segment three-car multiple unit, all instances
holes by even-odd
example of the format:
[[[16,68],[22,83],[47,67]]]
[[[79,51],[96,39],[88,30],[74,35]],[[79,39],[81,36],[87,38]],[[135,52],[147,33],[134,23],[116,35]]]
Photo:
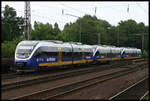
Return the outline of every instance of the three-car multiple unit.
[[[22,41],[17,45],[15,53],[15,62],[14,64],[17,70],[35,70],[48,67],[60,66],[76,64],[81,64],[97,62],[111,61],[129,59],[133,59],[140,58],[141,56],[141,50],[136,48],[117,47],[113,46],[99,45],[87,45],[75,42],[65,42],[53,40],[44,40],[42,41]]]

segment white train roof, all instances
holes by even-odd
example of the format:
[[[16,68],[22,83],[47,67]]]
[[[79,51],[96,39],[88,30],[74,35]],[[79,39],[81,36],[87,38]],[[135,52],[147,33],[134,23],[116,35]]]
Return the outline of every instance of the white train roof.
[[[94,50],[92,46],[91,45],[87,45],[83,44],[82,47],[83,47],[85,52],[94,52]]]
[[[99,51],[101,53],[112,53],[110,52],[115,53],[120,53],[122,49],[118,47],[105,45],[96,45],[92,47],[96,47],[98,48],[94,50],[97,51]],[[95,53],[96,53],[96,52],[95,51]]]
[[[62,49],[62,51],[70,51],[72,48],[73,47],[74,52],[81,52],[82,50],[83,47],[84,49],[84,51],[87,52],[96,51],[94,52],[99,51],[101,53],[110,53],[108,52],[116,53],[120,53],[121,51],[121,54],[124,50],[127,53],[141,53],[141,49],[134,48],[130,47],[119,47],[108,45],[88,45],[77,42],[65,42],[57,40],[23,40],[25,41],[21,41],[18,45],[37,45],[37,48],[43,46],[50,46],[52,50],[57,51],[59,50],[55,49],[56,48],[61,47]]]
[[[28,41],[27,40],[19,42],[18,46],[19,45],[35,45],[40,41]]]
[[[124,46],[123,51],[125,51],[125,53],[141,53],[141,49],[134,48],[130,47],[125,47]]]

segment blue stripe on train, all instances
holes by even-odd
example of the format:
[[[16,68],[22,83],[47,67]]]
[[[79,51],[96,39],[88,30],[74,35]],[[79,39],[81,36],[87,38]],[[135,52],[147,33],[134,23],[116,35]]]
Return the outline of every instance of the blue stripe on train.
[[[62,58],[62,61],[72,61],[72,58],[66,59]]]
[[[107,58],[115,58],[117,56],[107,56],[101,55],[97,55],[93,57],[94,60]],[[121,57],[121,55],[118,55],[118,57]]]
[[[82,58],[73,58],[73,61],[82,60]]]
[[[48,57],[39,57],[37,58],[35,57],[28,60],[16,60],[15,59],[14,64],[16,67],[16,63],[18,62],[22,63],[20,62],[26,62],[26,67],[39,67],[37,66],[41,63],[45,63],[56,62],[58,61],[58,56],[52,56]],[[70,59],[62,59],[62,61],[72,61],[71,57]],[[82,58],[74,58],[73,61],[82,60]]]
[[[31,58],[28,60],[16,60],[15,59],[14,64],[16,67],[16,63],[19,62],[26,62],[26,66],[29,67],[36,67],[39,65],[37,64],[44,63],[57,62],[58,60],[58,56],[51,56],[49,57],[39,57],[37,58],[33,57],[35,58]]]

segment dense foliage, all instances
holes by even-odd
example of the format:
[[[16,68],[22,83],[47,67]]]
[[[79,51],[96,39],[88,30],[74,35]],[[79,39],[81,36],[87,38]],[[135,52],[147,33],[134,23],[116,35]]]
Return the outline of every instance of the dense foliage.
[[[60,28],[59,30],[58,25],[56,22],[54,25],[54,29],[51,24],[47,23],[48,24],[43,24],[39,22],[36,22],[35,20],[34,25],[34,31],[33,28],[31,32],[32,38],[32,40],[48,40],[52,39],[57,40],[57,37],[60,32]]]
[[[23,31],[23,23],[24,19],[21,17],[17,17],[17,14],[14,8],[10,7],[7,5],[6,5],[4,9],[4,11],[2,11],[2,19],[1,17],[2,25],[2,42],[7,41],[11,41],[15,38],[20,37],[18,36],[22,35]]]
[[[78,19],[73,23],[67,23],[62,31],[59,28],[58,24],[56,22],[53,27],[53,25],[48,23],[44,24],[40,22],[35,21],[34,23],[34,27],[31,31],[31,40],[61,40],[65,42],[71,41],[84,43],[85,44],[99,44],[120,46],[127,47],[134,47],[142,49],[142,37],[144,40],[143,49],[147,51],[144,52],[145,56],[148,56],[148,37],[148,26],[145,26],[145,24],[141,22],[142,23],[137,23],[137,22],[131,19],[124,21],[120,21],[117,26],[113,26],[110,24],[105,20],[99,19],[96,16],[86,15]],[[23,23],[23,19],[20,17],[16,17],[16,12],[12,7],[6,6],[3,12],[2,23],[2,57],[13,57],[14,53],[17,43],[24,39],[23,36],[23,26],[22,28]]]
[[[21,37],[16,38],[12,41],[3,41],[5,42],[1,43],[2,51],[2,58],[14,58],[15,50],[16,47],[19,42],[24,39],[24,36],[19,36]]]

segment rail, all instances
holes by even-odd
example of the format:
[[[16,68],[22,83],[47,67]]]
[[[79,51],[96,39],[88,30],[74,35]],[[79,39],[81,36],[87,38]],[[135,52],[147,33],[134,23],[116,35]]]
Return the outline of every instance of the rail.
[[[144,86],[141,86],[147,82],[148,83],[146,80],[148,80],[148,77],[145,77],[145,78],[141,80],[127,88],[116,94],[108,99],[108,100],[121,99],[134,99],[135,98],[140,99],[143,94],[142,95],[138,95],[132,92],[136,89]],[[138,92],[140,92],[139,90]],[[148,87],[148,84],[147,85]],[[142,88],[142,89],[143,89],[144,88]],[[144,92],[144,94],[145,94],[145,93]]]
[[[86,79],[88,80],[81,81],[74,83],[73,83],[66,85],[62,85],[59,87],[52,88],[44,90],[38,91],[39,92],[34,92],[34,93],[21,96],[13,98],[12,99],[12,100],[17,99],[52,99],[57,97],[71,92],[77,90],[93,85],[95,85],[97,83],[103,82],[108,80],[116,78],[127,74],[130,73],[137,71],[137,69],[125,69],[127,70],[123,70],[118,72],[114,72],[110,74],[99,76],[95,77],[91,79]]]

